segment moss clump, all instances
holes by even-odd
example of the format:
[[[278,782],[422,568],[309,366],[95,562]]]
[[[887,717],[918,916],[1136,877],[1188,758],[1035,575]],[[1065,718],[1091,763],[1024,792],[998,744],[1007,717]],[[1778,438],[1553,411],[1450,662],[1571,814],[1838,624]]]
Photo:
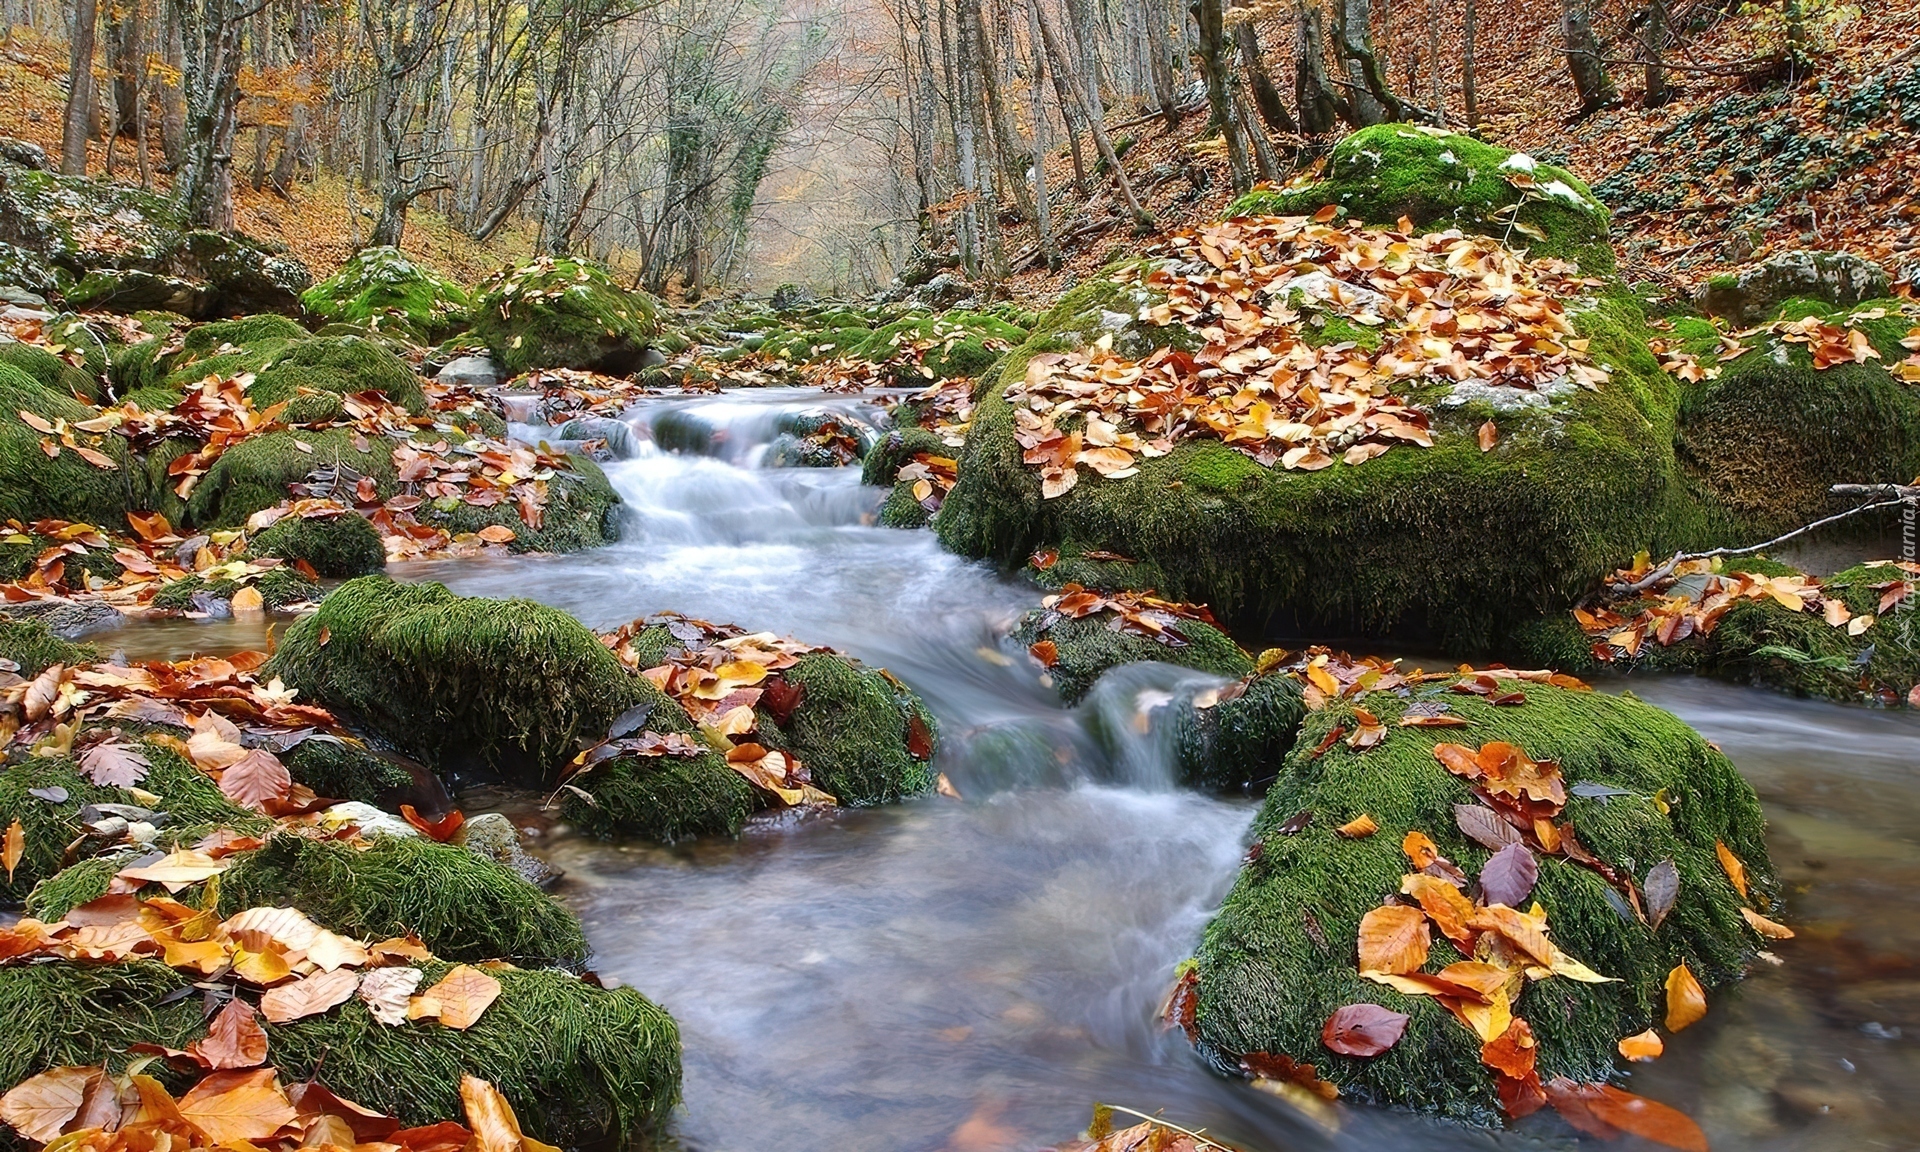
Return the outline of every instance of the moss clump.
[[[488,507],[472,505],[453,497],[442,498],[416,508],[415,517],[427,525],[443,528],[454,534],[475,533],[491,525],[505,526],[517,534],[509,546],[512,551],[571,552],[600,546],[619,538],[619,496],[598,465],[584,455],[568,456],[569,467],[549,480],[539,528],[531,528],[521,516],[516,505],[507,501]]]
[[[1606,297],[1575,313],[1575,321],[1613,377],[1597,391],[1574,389],[1500,414],[1501,440],[1482,453],[1474,432],[1487,415],[1438,384],[1418,394],[1434,411],[1432,448],[1397,447],[1368,462],[1308,472],[1264,467],[1212,438],[1185,439],[1166,457],[1140,459],[1138,475],[1118,481],[1087,474],[1066,496],[1043,500],[1037,471],[1024,464],[1004,388],[1022,378],[1030,356],[1097,335],[1114,303],[1132,300],[1124,285],[1109,282],[1077,288],[1019,350],[1009,355],[978,401],[954,488],[935,521],[942,541],[954,551],[1017,565],[1042,546],[1058,549],[1061,559],[1044,578],[1096,586],[1113,582],[1113,569],[1077,558],[1098,550],[1135,558],[1119,576],[1172,599],[1206,603],[1225,621],[1270,626],[1430,635],[1462,651],[1486,647],[1512,620],[1568,606],[1594,579],[1643,547],[1669,551],[1713,538],[1717,528],[1686,486],[1672,449],[1677,387],[1647,352],[1645,317],[1630,297]],[[1128,356],[1180,340],[1180,331],[1136,330],[1129,322],[1113,332]]]
[[[1194,706],[1191,700],[1182,703],[1173,718],[1178,765],[1183,784],[1192,787],[1215,791],[1250,789],[1258,793],[1281,772],[1306,713],[1300,682],[1292,676],[1270,674],[1253,677],[1239,696],[1202,709]]]
[[[1078,702],[1105,671],[1124,664],[1147,661],[1172,664],[1235,679],[1252,674],[1253,661],[1231,638],[1216,628],[1198,620],[1180,620],[1174,626],[1185,643],[1164,643],[1113,627],[1121,618],[1110,612],[1074,619],[1042,607],[1024,614],[1012,634],[1012,640],[1026,647],[1046,639],[1055,645],[1056,659],[1049,671],[1057,691],[1066,703]]]
[[[569,792],[563,810],[564,820],[588,834],[604,837],[637,837],[667,844],[703,835],[736,836],[759,803],[753,788],[715,753],[705,753],[694,758],[621,756],[605,762],[570,782],[591,796],[591,801]],[[649,719],[649,726],[662,731],[659,715]]]
[[[1693,635],[1669,647],[1649,636],[1635,658],[1603,663],[1593,655],[1592,642],[1569,615],[1556,615],[1516,631],[1514,646],[1520,660],[1577,672],[1684,671],[1800,695],[1852,702],[1901,703],[1920,680],[1920,635],[1910,612],[1878,612],[1883,585],[1909,577],[1895,567],[1868,563],[1819,579],[1823,590],[1844,600],[1852,616],[1876,615],[1875,623],[1857,637],[1827,623],[1821,615],[1792,611],[1772,599],[1740,601],[1728,609],[1708,636]],[[1791,568],[1760,559],[1746,558],[1728,563],[1726,571],[1774,575],[1793,573]],[[1641,602],[1615,608],[1628,614],[1648,604]]]
[[[794,755],[810,770],[814,783],[849,807],[892,802],[932,790],[933,781],[927,762],[909,752],[910,730],[917,727],[924,733],[930,755],[935,728],[933,718],[918,697],[885,672],[863,668],[847,656],[813,652],[782,673],[788,683],[803,690],[801,701],[783,727],[764,707],[759,710],[762,743]]]
[[[212,600],[229,601],[248,584],[228,579],[209,581],[197,574],[170,582],[156,592],[149,603],[154,608],[175,611],[187,611],[195,608],[195,597],[203,593]],[[264,608],[277,611],[292,605],[314,601],[320,597],[319,585],[290,568],[275,568],[259,575],[249,585],[260,591]]]
[[[380,1025],[357,998],[325,1013],[281,1026],[261,1020],[283,1084],[318,1075],[337,1094],[418,1126],[462,1115],[458,1088],[463,1072],[489,1079],[503,1091],[530,1136],[568,1146],[626,1146],[662,1125],[680,1093],[680,1055],[677,1029],[670,1015],[631,989],[604,990],[563,972],[501,970],[501,997],[464,1032],[432,1024]],[[181,1048],[207,1031],[200,998],[186,994],[193,978],[152,960],[108,965],[47,964],[0,969],[0,1014],[10,1025],[0,1048],[0,1078],[11,1084],[53,1066],[107,1062],[120,1067],[127,1047],[137,1041]],[[451,966],[438,960],[423,964],[423,989],[444,976]],[[179,1092],[187,1083],[163,1064],[149,1068]]]
[[[249,540],[248,551],[254,556],[279,558],[290,562],[304,560],[320,577],[349,578],[382,570],[385,565],[385,550],[378,531],[362,516],[348,513],[337,517],[319,518],[285,517]]]
[[[567,367],[624,375],[639,367],[642,355],[659,334],[658,303],[645,293],[623,289],[604,269],[588,262],[562,258],[544,258],[497,272],[476,289],[472,335],[485,344],[511,377],[536,368]]]
[[[74,397],[52,390],[13,366],[0,364],[0,478],[0,521],[15,519],[27,524],[46,518],[119,525],[130,505],[129,459],[123,438],[76,433],[76,437],[114,462],[115,468],[97,467],[71,449],[61,448],[57,457],[47,457],[41,441],[53,439],[28,424],[19,413],[25,412],[43,420],[75,423],[93,418],[98,413]]]
[[[365,324],[376,330],[398,332],[416,343],[431,344],[467,327],[472,302],[461,286],[410,259],[394,247],[384,246],[358,250],[337,272],[307,289],[300,298],[308,313],[323,323]]]
[[[395,472],[389,440],[359,437],[368,447],[362,451],[351,428],[318,431],[282,431],[251,437],[224,451],[194,489],[186,504],[187,521],[202,529],[240,527],[253,513],[288,500],[293,484],[303,482],[318,471],[346,477],[345,486],[351,489],[354,477],[373,477],[381,500],[393,494]]]
[[[0,364],[17,369],[55,393],[73,397],[85,403],[96,404],[103,400],[105,395],[101,380],[95,375],[40,347],[10,340],[0,340]]]
[[[358,336],[316,336],[275,351],[247,392],[257,408],[288,401],[288,420],[299,422],[299,397],[307,391],[346,395],[375,390],[416,415],[426,410],[426,400],[418,377],[406,362],[379,342]]]
[[[1558,856],[1541,858],[1534,896],[1548,914],[1551,938],[1564,952],[1621,983],[1587,984],[1556,977],[1529,983],[1513,1008],[1534,1026],[1540,1076],[1599,1082],[1613,1074],[1616,1040],[1651,1027],[1664,1005],[1663,979],[1681,961],[1709,988],[1738,979],[1755,956],[1757,938],[1739,916],[1740,900],[1717,861],[1715,842],[1724,842],[1746,865],[1757,906],[1765,908],[1774,891],[1758,801],[1730,763],[1679,719],[1635,700],[1527,684],[1523,707],[1497,707],[1432,686],[1413,695],[1444,699],[1470,728],[1402,728],[1394,722],[1411,700],[1380,691],[1358,700],[1387,724],[1387,741],[1364,753],[1337,742],[1317,758],[1313,751],[1337,725],[1353,726],[1353,700],[1310,715],[1254,826],[1258,846],[1199,949],[1199,1027],[1203,1046],[1218,1053],[1275,1052],[1311,1063],[1349,1099],[1434,1112],[1482,1123],[1499,1120],[1492,1075],[1480,1062],[1480,1042],[1430,997],[1406,996],[1358,976],[1355,943],[1361,917],[1398,888],[1409,866],[1400,844],[1407,831],[1422,831],[1471,876],[1490,854],[1458,832],[1452,805],[1473,802],[1468,783],[1445,772],[1431,754],[1437,741],[1510,741],[1538,759],[1557,759],[1568,785],[1591,781],[1630,791],[1606,800],[1570,795],[1565,813],[1591,852],[1639,880],[1659,861],[1673,859],[1681,879],[1676,905],[1657,931],[1613,907],[1600,875]],[[1321,1027],[1336,1007],[1366,1001],[1412,1016],[1406,1034],[1393,1049],[1369,1060],[1335,1055],[1321,1045]],[[1340,838],[1333,829],[1364,813],[1379,823],[1380,833],[1357,841]],[[1312,814],[1308,828],[1288,836],[1278,828],[1303,810]],[[1436,933],[1431,966],[1458,958]],[[1670,813],[1653,800],[1663,791]]]
[[[1617,262],[1608,241],[1609,213],[1586,184],[1565,170],[1466,136],[1400,124],[1383,124],[1364,128],[1344,138],[1334,149],[1320,178],[1302,187],[1249,193],[1230,205],[1225,215],[1310,215],[1326,205],[1342,207],[1351,218],[1390,227],[1404,216],[1421,229],[1455,228],[1502,238],[1537,255],[1573,259],[1589,274],[1612,274]]]
[[[580,738],[597,739],[619,713],[645,697],[645,682],[627,671],[594,634],[565,612],[529,600],[462,599],[438,584],[400,584],[380,575],[350,580],[327,596],[317,612],[291,626],[264,674],[278,676],[309,699],[351,718],[398,749],[442,773],[487,773],[539,788],[577,752]]]
[[[962,377],[976,377],[986,372],[1008,349],[1026,340],[1027,332],[992,314],[958,311],[935,315],[911,315],[873,330],[850,348],[853,354],[877,363],[893,362],[895,383],[908,385]],[[902,349],[922,341],[932,344],[919,355],[918,363],[900,356]]]
[[[100,657],[96,645],[71,642],[53,634],[46,624],[38,620],[16,620],[0,612],[0,658],[17,666],[17,674],[30,679],[54,664],[74,665],[93,662]]]
[[[878,525],[882,527],[908,530],[924,528],[931,522],[933,514],[928,511],[914,495],[914,484],[910,481],[901,481],[894,485],[883,502],[876,518]]]
[[[1680,408],[1678,453],[1682,462],[1703,493],[1729,511],[1749,539],[1766,539],[1835,511],[1839,507],[1827,489],[1835,483],[1906,483],[1920,472],[1920,398],[1878,363],[1846,364],[1815,371],[1804,348],[1763,337],[1752,350],[1725,366],[1722,376],[1686,390]],[[1904,350],[1881,352],[1896,363]],[[1887,341],[1898,350],[1898,335]],[[1907,324],[1897,321],[1902,336]]]
[[[893,429],[878,440],[864,458],[862,469],[862,483],[869,486],[892,486],[899,469],[921,453],[949,458],[957,451],[932,432],[918,427]]]
[[[395,813],[401,803],[412,803],[419,811],[430,811],[443,804],[444,789],[426,769],[393,755],[379,752],[356,740],[314,737],[279,755],[294,781],[313,790],[319,796],[342,801],[360,801]]]

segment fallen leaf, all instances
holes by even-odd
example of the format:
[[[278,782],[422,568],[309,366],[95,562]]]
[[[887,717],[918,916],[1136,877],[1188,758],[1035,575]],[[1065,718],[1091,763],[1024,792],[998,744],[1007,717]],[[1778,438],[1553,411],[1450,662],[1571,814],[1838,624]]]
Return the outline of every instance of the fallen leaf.
[[[1359,1057],[1372,1057],[1390,1049],[1402,1038],[1410,1017],[1371,1003],[1357,1003],[1338,1008],[1327,1020],[1322,1029],[1322,1042],[1330,1050],[1343,1055]]]
[[[483,528],[476,534],[480,539],[489,543],[502,544],[509,543],[517,538],[517,532],[503,525],[493,524]]]
[[[1537,1055],[1537,1044],[1528,1023],[1524,1019],[1514,1018],[1503,1033],[1493,1040],[1482,1044],[1481,1059],[1484,1065],[1514,1079],[1523,1079],[1534,1072]]]
[[[1624,1132],[1686,1152],[1710,1152],[1706,1136],[1692,1119],[1676,1109],[1605,1084],[1577,1085],[1557,1079],[1547,1085],[1549,1098],[1559,1112],[1577,1127],[1590,1131],[1568,1114],[1569,1110],[1580,1111],[1610,1129]]]
[[[45,1143],[53,1141],[78,1114],[89,1092],[104,1076],[103,1068],[66,1066],[55,1068],[28,1078],[0,1097],[0,1118],[29,1140]]]
[[[249,749],[237,760],[226,766],[220,775],[219,786],[222,793],[236,803],[258,812],[267,812],[272,802],[286,799],[292,786],[292,780],[288,769],[274,754],[264,749]]]
[[[361,980],[358,995],[367,1006],[370,1013],[380,1023],[391,1026],[400,1024],[407,1019],[410,999],[425,974],[420,970],[412,967],[383,967],[367,972]]]
[[[1792,939],[1795,934],[1791,928],[1770,919],[1748,908],[1743,907],[1739,910],[1751,928],[1759,934],[1775,939]]]
[[[3,844],[0,844],[0,864],[4,864],[10,884],[13,879],[17,867],[23,857],[25,846],[24,829],[20,820],[16,816],[5,831]]]
[[[400,807],[400,813],[407,823],[420,831],[428,838],[436,842],[449,842],[463,827],[466,819],[460,809],[452,809],[437,819],[429,819],[420,815],[413,805],[403,803]]]
[[[1412,862],[1415,869],[1423,869],[1436,862],[1440,857],[1437,847],[1430,838],[1420,831],[1415,830],[1407,832],[1402,845],[1403,851]]]
[[[160,883],[172,892],[222,873],[231,865],[229,860],[216,860],[202,852],[190,849],[179,849],[151,864],[143,866],[128,866],[116,874],[116,879],[140,883]]]
[[[271,1067],[246,1070],[216,1071],[195,1085],[179,1102],[179,1115],[203,1131],[216,1144],[268,1140],[283,1126],[295,1119],[297,1113],[277,1083],[277,1071]]]
[[[261,613],[264,609],[264,598],[257,586],[249,585],[236,591],[230,601],[230,608],[236,614]]]
[[[1522,906],[1531,893],[1538,878],[1538,863],[1533,853],[1522,843],[1516,841],[1495,852],[1482,867],[1479,882],[1487,902],[1516,908]]]
[[[1630,1061],[1649,1062],[1661,1056],[1664,1051],[1664,1043],[1659,1035],[1651,1027],[1643,1032],[1618,1041],[1618,1049],[1622,1057]]]
[[[1320,1078],[1314,1065],[1296,1062],[1282,1053],[1255,1052],[1241,1056],[1241,1066],[1257,1083],[1263,1080],[1298,1086],[1323,1101],[1331,1102],[1339,1097],[1338,1087]],[[1181,1146],[1176,1143],[1167,1145],[1169,1152],[1176,1152]]]
[[[916,759],[924,761],[931,759],[934,749],[932,733],[925,719],[916,709],[909,713],[906,736],[906,746],[910,756]]]
[[[319,972],[300,980],[271,989],[261,997],[260,1012],[271,1023],[282,1024],[326,1012],[352,998],[359,986],[360,978],[357,972],[343,968]]]
[[[93,783],[106,787],[127,788],[142,781],[151,766],[146,756],[130,745],[114,741],[105,741],[86,750],[79,759],[79,768]]]
[[[1351,839],[1360,839],[1372,836],[1378,831],[1378,824],[1366,812],[1336,829],[1336,833],[1343,837]]]
[[[491,1083],[470,1075],[462,1075],[460,1094],[467,1122],[472,1132],[472,1139],[467,1148],[469,1152],[560,1152],[554,1147],[524,1135],[513,1110],[501,1092]]]
[[[1477,431],[1477,437],[1479,448],[1482,453],[1490,451],[1496,444],[1498,437],[1498,428],[1491,419],[1480,425]]]
[[[1667,1007],[1665,1023],[1668,1030],[1677,1033],[1705,1016],[1707,1009],[1705,992],[1686,964],[1682,963],[1671,970],[1665,982]]]
[[[1728,878],[1743,900],[1748,899],[1748,881],[1744,864],[1723,842],[1716,840],[1715,849],[1720,863]]]
[[[1429,922],[1421,910],[1394,903],[1372,909],[1362,918],[1358,932],[1359,969],[1399,974],[1417,971],[1426,962],[1430,943]]]
[[[1643,888],[1646,899],[1646,911],[1650,927],[1656,931],[1671,910],[1677,898],[1680,882],[1680,878],[1674,863],[1670,858],[1661,861],[1650,870],[1643,884]]]
[[[501,992],[499,980],[477,968],[463,964],[450,971],[443,979],[416,998],[416,1002],[427,1001],[437,1006],[433,1013],[443,1025],[462,1031],[477,1022]]]
[[[207,1036],[190,1044],[187,1051],[211,1069],[224,1070],[256,1068],[267,1061],[268,1039],[255,1018],[256,1012],[252,1005],[236,996],[228,1000],[224,1007],[213,1017]]]
[[[1521,833],[1491,809],[1479,804],[1455,804],[1453,807],[1457,825],[1461,832],[1484,847],[1497,851],[1522,840]]]

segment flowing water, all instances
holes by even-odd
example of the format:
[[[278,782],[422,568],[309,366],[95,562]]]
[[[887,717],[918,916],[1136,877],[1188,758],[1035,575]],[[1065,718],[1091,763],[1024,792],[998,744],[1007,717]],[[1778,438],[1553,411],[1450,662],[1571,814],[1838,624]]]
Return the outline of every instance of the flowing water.
[[[1315,1115],[1209,1072],[1154,1017],[1174,973],[1233,880],[1256,801],[1202,796],[1171,786],[1165,752],[1135,721],[1143,704],[1208,682],[1196,674],[1153,664],[1121,670],[1078,709],[1061,709],[1032,666],[995,640],[1038,593],[940,550],[931,535],[870,526],[883,492],[860,486],[857,469],[767,468],[781,415],[807,410],[883,428],[875,400],[769,389],[723,397],[659,399],[629,414],[631,456],[607,467],[631,518],[622,543],[584,555],[415,564],[400,573],[474,595],[538,597],[602,629],[660,608],[797,635],[890,668],[923,695],[941,721],[940,767],[962,792],[884,809],[763,817],[738,842],[612,846],[544,827],[540,849],[570,874],[559,894],[583,915],[603,975],[634,985],[672,1010],[684,1029],[686,1089],[676,1137],[689,1150],[1028,1150],[1072,1136],[1097,1100],[1149,1111],[1257,1149],[1509,1148],[1565,1144],[1567,1131],[1546,1115],[1499,1135],[1355,1107]],[[1920,1148],[1920,962],[1920,719],[1688,680],[1636,680],[1625,688],[1678,713],[1725,749],[1761,793],[1798,938],[1669,1047],[1666,1058],[1633,1074],[1633,1089],[1692,1111],[1721,1150]],[[194,641],[178,629],[146,641],[171,652]]]

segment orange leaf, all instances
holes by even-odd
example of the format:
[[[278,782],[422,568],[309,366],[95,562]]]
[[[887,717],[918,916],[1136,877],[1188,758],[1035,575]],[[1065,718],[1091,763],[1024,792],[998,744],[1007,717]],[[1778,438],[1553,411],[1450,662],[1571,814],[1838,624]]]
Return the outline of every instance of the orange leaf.
[[[1434,747],[1434,755],[1449,772],[1470,779],[1478,779],[1482,774],[1482,770],[1474,752],[1461,745],[1450,743],[1441,743]]]
[[[298,981],[269,990],[261,998],[261,1011],[268,1021],[281,1024],[326,1012],[351,998],[359,986],[359,974],[351,970],[342,968],[329,972],[319,972]]]
[[[1413,873],[1403,876],[1401,892],[1414,897],[1441,932],[1456,944],[1470,945],[1472,934],[1465,924],[1474,915],[1474,905],[1457,886],[1445,880],[1423,873]]]
[[[1433,841],[1421,831],[1409,831],[1403,841],[1403,850],[1412,862],[1415,869],[1423,869],[1434,863],[1440,857],[1437,848]]]
[[[1528,916],[1503,904],[1477,909],[1467,926],[1479,931],[1490,931],[1500,935],[1540,965],[1551,967],[1554,963],[1553,950],[1541,926]]]
[[[1648,1062],[1657,1058],[1664,1053],[1664,1043],[1657,1033],[1651,1028],[1642,1033],[1621,1039],[1618,1043],[1618,1049],[1623,1058],[1638,1062]]]
[[[1427,960],[1430,941],[1430,929],[1425,915],[1418,909],[1396,904],[1373,908],[1362,918],[1358,934],[1359,968],[1367,970],[1398,974],[1417,971]]]
[[[270,1068],[214,1072],[192,1088],[179,1102],[179,1115],[204,1131],[212,1142],[222,1144],[233,1142],[266,1140],[296,1117],[296,1111],[278,1085],[276,1069]]]
[[[15,871],[24,854],[25,846],[23,825],[17,817],[12,820],[5,833],[3,845],[0,845],[0,863],[4,864],[10,884],[13,879]]]
[[[24,1080],[0,1098],[0,1118],[29,1140],[45,1143],[59,1136],[67,1124],[77,1116],[90,1090],[105,1075],[101,1067],[57,1067]]]
[[[1479,450],[1484,453],[1489,451],[1495,446],[1498,436],[1498,429],[1492,420],[1488,420],[1479,427],[1477,431]]]
[[[269,1040],[255,1018],[255,1008],[235,996],[216,1014],[209,1027],[209,1035],[188,1045],[188,1052],[215,1070],[247,1069],[258,1067],[266,1062]]]
[[[1045,668],[1053,668],[1057,662],[1058,652],[1056,643],[1049,639],[1043,639],[1029,646],[1028,653]]]
[[[502,544],[510,542],[517,538],[517,534],[511,529],[497,523],[481,529],[476,535],[481,539],[490,543]]]
[[[1747,922],[1757,933],[1775,939],[1792,939],[1795,934],[1791,928],[1770,919],[1743,906],[1740,911]]]
[[[1525,1019],[1515,1018],[1498,1038],[1482,1045],[1481,1059],[1484,1065],[1515,1079],[1524,1079],[1534,1071],[1537,1054],[1537,1044]]]
[[[1716,853],[1723,869],[1731,882],[1743,900],[1748,898],[1748,882],[1743,862],[1721,841],[1716,840]]]
[[[1351,839],[1359,839],[1369,837],[1378,832],[1378,825],[1369,814],[1363,813],[1361,815],[1336,829],[1338,835]]]
[[[490,1082],[466,1074],[462,1078],[460,1093],[467,1121],[473,1135],[467,1152],[559,1152],[559,1150],[525,1135],[510,1105],[501,1092]]]
[[[1664,1104],[1623,1091],[1610,1085],[1581,1085],[1584,1091],[1582,1102],[1592,1115],[1615,1128],[1651,1141],[1688,1152],[1709,1152],[1708,1141],[1697,1123],[1685,1114]]]
[[[463,813],[457,807],[436,820],[431,820],[420,815],[411,804],[402,804],[399,810],[408,823],[436,842],[447,842],[463,827],[465,820]]]
[[[453,969],[438,983],[416,998],[416,1002],[425,1001],[437,1006],[432,1014],[437,1015],[441,1023],[452,1028],[463,1030],[474,1024],[501,993],[501,985],[495,978],[477,968],[463,964]]]
[[[1682,963],[1671,970],[1666,980],[1667,1007],[1666,1026],[1670,1032],[1678,1032],[1702,1018],[1708,1012],[1704,990],[1686,964]]]

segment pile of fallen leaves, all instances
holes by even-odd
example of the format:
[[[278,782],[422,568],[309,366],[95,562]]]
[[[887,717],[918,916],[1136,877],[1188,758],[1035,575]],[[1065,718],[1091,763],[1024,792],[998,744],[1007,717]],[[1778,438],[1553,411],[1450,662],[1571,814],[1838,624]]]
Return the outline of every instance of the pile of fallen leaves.
[[[1167,294],[1167,302],[1143,308],[1139,319],[1159,325],[1182,323],[1207,341],[1196,353],[1165,347],[1138,361],[1114,354],[1110,334],[1082,353],[1043,353],[1030,360],[1025,379],[1007,389],[1025,462],[1041,469],[1045,497],[1062,495],[1076,484],[1081,463],[1112,479],[1134,475],[1138,457],[1164,456],[1180,440],[1211,435],[1267,466],[1309,470],[1363,462],[1399,443],[1431,446],[1427,414],[1402,397],[1407,389],[1440,380],[1531,390],[1600,386],[1609,376],[1591,360],[1567,313],[1565,301],[1594,285],[1562,261],[1523,259],[1494,240],[1448,232],[1421,234],[1336,225],[1327,210],[1315,217],[1246,217],[1175,233],[1152,251],[1171,260],[1134,273],[1144,286]],[[1378,332],[1378,347],[1310,341],[1310,323],[1328,317]],[[1070,433],[1060,427],[1070,417],[1082,423]]]
[[[837,804],[836,798],[812,785],[810,772],[797,758],[754,741],[760,723],[756,708],[763,707],[783,727],[804,698],[804,687],[779,675],[809,653],[833,651],[764,632],[749,633],[733,625],[719,625],[669,612],[636,619],[600,639],[625,664],[681,705],[697,725],[700,738],[641,729],[652,709],[646,703],[615,720],[606,740],[576,757],[574,775],[621,754],[695,756],[709,749],[722,755],[731,769],[785,805]],[[644,631],[664,626],[675,641],[663,654],[664,663],[642,669],[631,642]]]
[[[182,538],[161,514],[127,514],[134,535],[113,534],[90,524],[53,520],[36,521],[31,526],[8,520],[0,544],[33,544],[36,538],[44,542],[28,573],[14,582],[0,584],[0,603],[93,597],[122,610],[161,611],[148,607],[155,594],[174,581],[197,575],[209,583],[228,582],[241,585],[232,602],[235,612],[260,611],[264,606],[259,589],[251,587],[262,576],[285,566],[313,580],[318,576],[305,561],[247,555],[247,533],[228,529]],[[342,506],[319,501],[297,501],[258,513],[248,521],[248,533],[261,530],[284,516],[329,517],[348,511]],[[77,558],[108,551],[121,569],[119,576],[107,579],[83,569]]]
[[[961,447],[970,428],[975,405],[973,399],[973,378],[958,377],[936,382],[905,400],[918,406],[917,423],[941,438],[950,447]]]
[[[235,804],[276,817],[305,813],[330,803],[294,781],[279,756],[309,739],[343,739],[344,734],[326,708],[296,702],[297,692],[275,679],[262,683],[254,673],[268,658],[263,652],[240,652],[227,657],[197,657],[172,663],[51,665],[29,680],[12,671],[0,671],[0,754],[17,749],[36,756],[72,756],[82,776],[99,785],[136,790],[152,766],[143,746],[164,747],[178,753],[208,776]],[[116,723],[179,731],[150,730],[142,737],[121,728]]]
[[[1592,642],[1592,654],[1603,663],[1638,658],[1649,640],[1663,647],[1710,635],[1726,613],[1741,602],[1770,602],[1790,612],[1812,614],[1851,636],[1862,636],[1885,613],[1920,589],[1920,564],[1887,561],[1888,580],[1869,586],[1881,594],[1877,613],[1853,614],[1841,596],[1827,594],[1817,578],[1801,574],[1775,576],[1726,571],[1720,558],[1688,560],[1655,571],[1643,552],[1632,567],[1615,572],[1612,587],[1618,589],[1611,604],[1575,608],[1572,615]]]
[[[1068,582],[1059,593],[1045,596],[1034,629],[1043,635],[1063,619],[1080,619],[1105,614],[1110,631],[1142,637],[1172,647],[1184,647],[1191,641],[1179,630],[1182,619],[1218,626],[1207,606],[1162,600],[1153,596],[1151,591],[1100,593]],[[1029,653],[1045,667],[1051,668],[1058,660],[1057,644],[1045,637],[1029,646]],[[1092,559],[1122,559],[1089,554]],[[1051,560],[1040,566],[1051,567]]]
[[[1725,363],[1743,356],[1755,346],[1747,342],[1760,335],[1770,335],[1785,343],[1805,346],[1813,368],[1820,372],[1839,365],[1863,363],[1885,359],[1866,333],[1854,326],[1855,322],[1883,319],[1895,314],[1884,306],[1847,313],[1844,324],[1831,324],[1812,314],[1796,320],[1779,319],[1759,326],[1730,333],[1720,332],[1715,365],[1702,365],[1699,355],[1681,349],[1676,341],[1657,338],[1648,345],[1672,376],[1693,383],[1719,378]],[[1913,326],[1901,342],[1912,354],[1888,368],[1898,379],[1908,383],[1920,383],[1920,325]],[[1913,305],[1906,305],[1903,312],[1910,317],[1916,313]],[[1659,322],[1656,326],[1671,328],[1671,323]]]
[[[1054,1146],[1046,1152],[1237,1152],[1236,1147],[1210,1139],[1204,1129],[1188,1130],[1162,1118],[1111,1105],[1096,1104],[1091,1122],[1083,1137]],[[1126,1127],[1116,1127],[1114,1115],[1118,1111],[1140,1121]]]
[[[895,482],[911,482],[913,499],[929,514],[937,513],[957,482],[957,462],[954,458],[918,451],[896,471]]]

